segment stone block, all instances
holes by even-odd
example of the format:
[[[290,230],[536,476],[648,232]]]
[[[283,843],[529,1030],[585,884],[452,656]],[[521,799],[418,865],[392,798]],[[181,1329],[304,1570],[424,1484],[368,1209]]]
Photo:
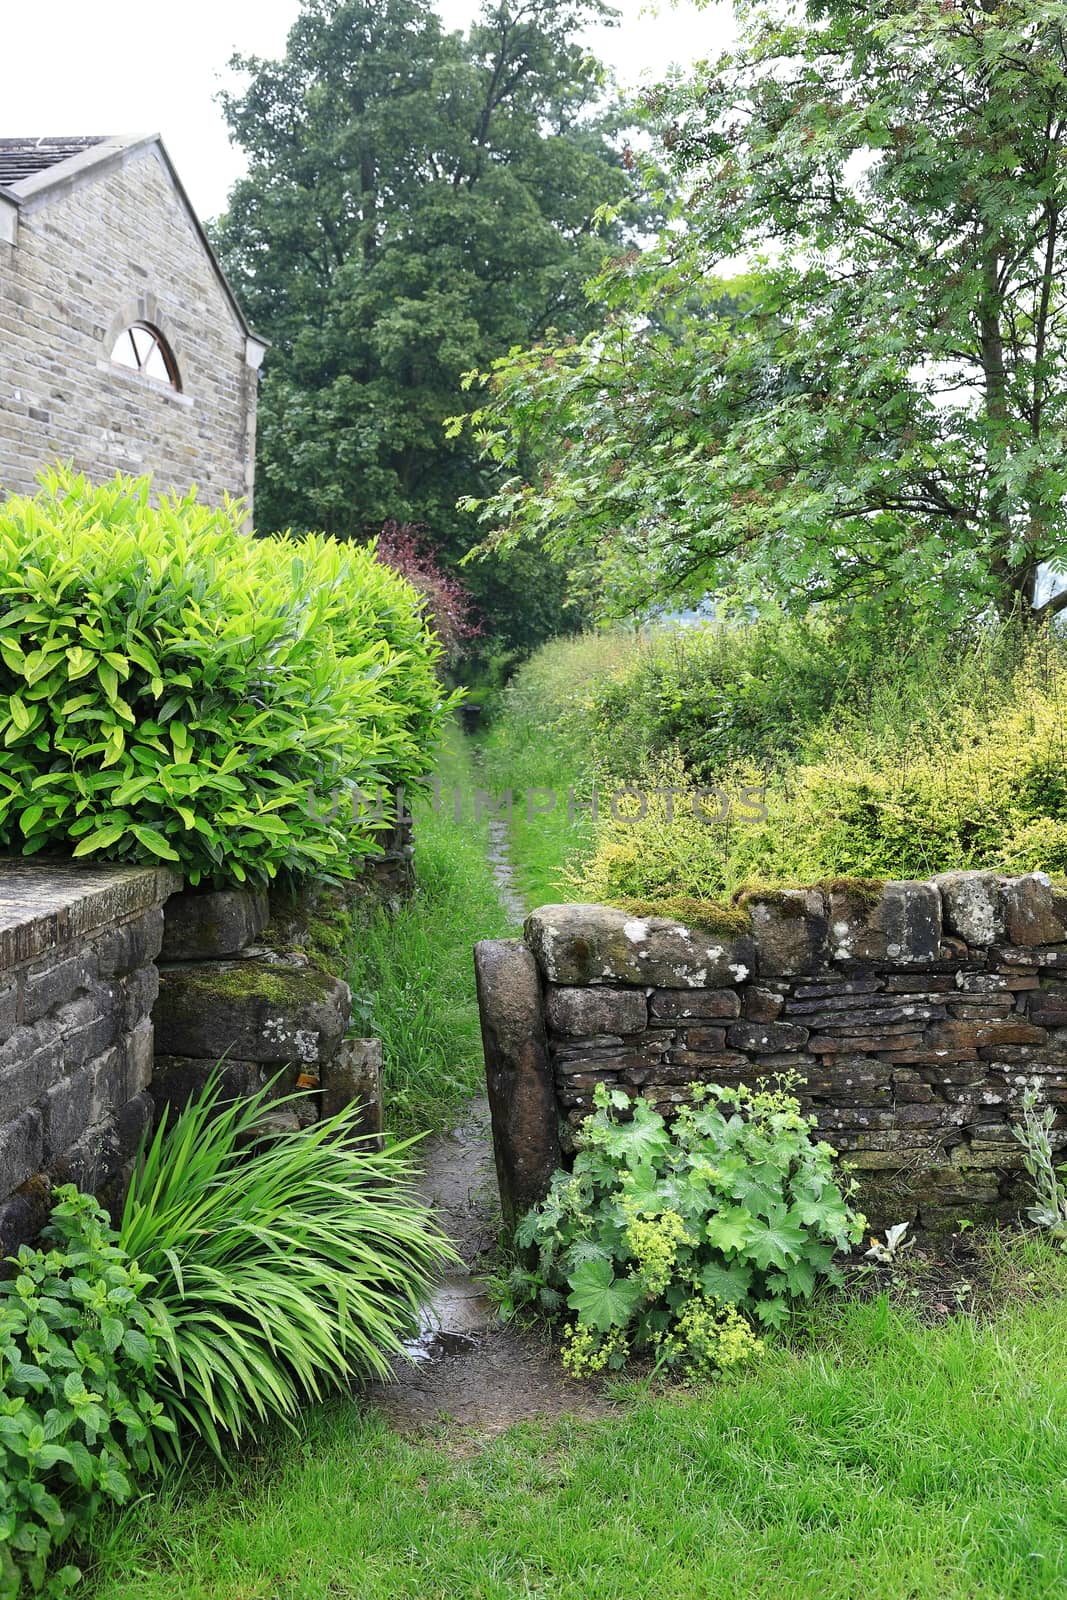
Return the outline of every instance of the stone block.
[[[200,1096],[213,1076],[217,1075],[220,1081],[220,1102],[225,1103],[248,1098],[263,1088],[271,1077],[271,1069],[260,1063],[229,1058],[217,1063],[208,1059],[158,1054],[154,1057],[151,1080],[151,1092],[158,1111],[168,1109],[171,1117],[177,1115],[190,1101]]]
[[[545,1003],[547,1027],[555,1034],[576,1037],[600,1034],[621,1035],[636,1033],[644,1029],[648,1020],[648,1001],[642,992],[632,989],[612,989],[604,987],[564,987],[550,986],[547,991]]]
[[[300,968],[248,960],[161,968],[160,991],[154,1014],[157,1052],[164,1055],[207,1059],[214,1062],[227,1055],[239,1060],[266,1063],[322,1064],[334,1054],[347,1027],[352,999],[346,983],[313,967]]]
[[[790,1002],[825,1001],[840,999],[847,1001],[849,997],[861,997],[876,994],[884,988],[889,991],[893,981],[899,981],[910,987],[916,980],[912,977],[896,980],[892,978],[840,976],[823,982],[793,985],[791,989],[792,998]],[[928,986],[924,978],[924,987]]]
[[[888,1027],[881,1029],[851,1029],[846,1033],[812,1035],[807,1048],[815,1055],[839,1054],[846,1055],[863,1055],[871,1053],[920,1051],[923,1046],[922,1033],[908,1031],[904,1028]]]
[[[1067,941],[1067,921],[1059,913],[1050,880],[1044,873],[1031,873],[1019,877],[1003,879],[1000,884],[1000,902],[1006,937],[1013,946],[1024,947],[1056,945]]]
[[[12,978],[5,982],[0,979],[0,1048],[2,1048],[14,1030],[18,1011],[18,982]]]
[[[946,1018],[945,1004],[901,996],[892,1004],[893,997],[873,996],[868,998],[872,1003],[847,1009],[807,1011],[808,1001],[786,1012],[790,1020],[816,1030],[830,1034],[854,1033],[858,1030],[884,1030],[888,1028],[912,1029],[926,1022]]]
[[[747,1052],[794,1050],[804,1048],[809,1038],[809,1029],[792,1023],[778,1021],[765,1023],[736,1022],[728,1029],[727,1040],[731,1048]]]
[[[668,1021],[672,1020],[699,1021],[719,1019],[736,1019],[741,1013],[741,1000],[735,990],[696,989],[663,990],[653,993],[648,1004],[652,1020]]]
[[[996,873],[985,871],[955,871],[937,875],[932,881],[941,895],[945,931],[957,936],[972,948],[987,948],[1004,936],[1003,908],[1000,893],[1000,879]]]
[[[835,961],[887,961],[901,966],[934,962],[939,959],[942,934],[942,898],[933,884],[919,881],[888,882],[875,898],[855,890],[833,890],[829,898],[830,949]]]
[[[91,991],[61,1007],[53,1017],[59,1032],[59,1045],[64,1067],[68,1070],[84,1065],[105,1052],[117,1041],[122,1029],[123,1019],[119,987],[95,985]]]
[[[15,1254],[23,1243],[32,1244],[36,1237],[48,1222],[50,1211],[50,1185],[42,1175],[36,1175],[18,1188],[10,1197],[0,1203],[0,1259]]]
[[[746,1055],[738,1051],[726,1049],[719,1051],[679,1050],[671,1052],[665,1059],[669,1064],[678,1066],[694,1080],[713,1081],[717,1074],[751,1074],[753,1064]],[[655,1068],[657,1063],[648,1063]]]
[[[546,982],[563,985],[607,984],[699,989],[742,984],[753,976],[755,956],[752,938],[741,933],[715,934],[705,929],[658,917],[639,917],[611,907],[577,904],[544,906],[532,914],[525,924],[525,938]]]
[[[269,920],[269,904],[266,890],[227,889],[220,891],[187,890],[171,897],[164,906],[164,929],[161,960],[169,962],[188,960],[198,962],[236,955],[259,937]]]
[[[150,1016],[159,993],[159,979],[158,972],[154,965],[148,965],[131,973],[119,982],[122,999],[122,1027],[128,1032]]]
[[[61,1155],[84,1135],[87,1129],[98,1121],[106,1112],[97,1095],[97,1072],[95,1065],[82,1068],[52,1087],[46,1095],[44,1105],[44,1142],[45,1160],[50,1161]]]
[[[814,889],[787,889],[751,897],[747,903],[756,944],[758,976],[763,977],[809,974],[817,971],[824,965],[827,951],[828,923],[826,902],[822,892]]]
[[[744,990],[742,1001],[742,1014],[747,1021],[756,1022],[768,1022],[774,1020],[780,1016],[786,1003],[783,995],[765,987],[750,985]]]
[[[63,1076],[63,1058],[59,1038],[59,1031],[52,1019],[44,1019],[31,1027],[15,1030],[0,1051],[0,1120],[12,1117],[21,1109],[41,1098],[49,1086]]]
[[[679,1040],[685,1049],[695,1051],[722,1050],[726,1044],[728,1030],[724,1027],[698,1027],[685,1029]]]
[[[180,879],[168,869],[93,865],[70,862],[46,862],[23,858],[4,858],[0,863],[0,972],[38,957],[73,953],[72,947],[96,931],[158,905],[180,886]]]
[[[33,964],[23,975],[21,1019],[24,1024],[32,1024],[60,1007],[82,995],[94,984],[96,977],[95,963],[84,950],[57,962],[47,960]]]
[[[127,1084],[128,1078],[128,1066],[126,1044],[122,1042],[108,1051],[89,1067],[83,1070],[91,1075],[93,1080],[93,1097],[95,1105],[107,1113],[131,1097]]]
[[[321,1069],[321,1114],[327,1119],[346,1107],[358,1104],[360,1111],[356,1131],[362,1136],[375,1141],[381,1148],[384,1122],[383,1089],[383,1050],[380,1039],[344,1039],[334,1056]]]
[[[154,1059],[154,1026],[150,1017],[142,1020],[131,1030],[125,1042],[125,1052],[127,1069],[126,1084],[126,1098],[132,1098],[143,1093],[152,1082]]]
[[[163,935],[163,909],[157,905],[102,931],[94,937],[92,949],[95,965],[101,978],[123,977],[153,962],[159,954]]]
[[[1027,1014],[1030,1021],[1036,1026],[1047,1028],[1067,1028],[1067,983],[1053,982],[1043,986],[1039,989],[1030,993],[1027,1005]]]
[[[0,1126],[0,1196],[8,1195],[38,1172],[43,1163],[43,1141],[41,1112],[35,1108],[28,1108],[15,1118]]]
[[[603,1070],[629,1072],[641,1069],[655,1069],[658,1063],[665,1059],[665,1050],[661,1048],[636,1050],[584,1053],[577,1052],[553,1053],[553,1066],[557,1079],[569,1079],[574,1075]],[[670,1058],[675,1059],[685,1052],[672,1050]]]

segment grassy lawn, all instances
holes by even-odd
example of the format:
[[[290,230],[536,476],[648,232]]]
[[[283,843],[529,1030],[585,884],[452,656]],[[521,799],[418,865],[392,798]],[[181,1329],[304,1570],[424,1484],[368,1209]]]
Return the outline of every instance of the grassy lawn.
[[[980,1293],[984,1314],[922,1322],[905,1266],[891,1299],[824,1297],[750,1367],[698,1388],[669,1388],[638,1379],[603,1387],[612,1408],[600,1421],[561,1417],[483,1438],[443,1418],[432,1432],[407,1439],[357,1400],[310,1409],[295,1434],[278,1429],[220,1470],[204,1456],[96,1533],[86,1600],[555,1600],[782,1600],[998,1600],[1067,1594],[1067,1256],[1032,1238],[988,1244],[994,1278]],[[470,953],[474,939],[510,934],[483,856],[486,830],[446,806],[419,819],[419,891],[394,919],[376,914],[356,933],[351,977],[369,1029],[385,1040],[391,1121],[408,1127],[441,1124],[481,1080],[481,1056]],[[490,735],[475,770],[459,735],[451,736],[439,769],[446,787],[567,786],[577,768],[552,764],[549,741]],[[585,828],[567,825],[565,806],[552,817],[515,821],[511,848],[530,904],[560,897],[560,866],[588,841]]]
[[[931,1328],[886,1301],[823,1303],[800,1345],[775,1347],[745,1373],[698,1390],[657,1393],[639,1383],[616,1388],[617,1412],[603,1421],[521,1425],[485,1443],[446,1426],[424,1440],[406,1441],[356,1404],[336,1404],[309,1414],[299,1437],[279,1436],[237,1464],[231,1482],[204,1466],[127,1513],[102,1542],[88,1591],[95,1600],[510,1600],[517,1595],[589,1600],[809,1596],[816,1600],[968,1600],[1063,1595],[1067,1581],[1067,1258],[1025,1242],[1006,1257],[994,1292],[1005,1308],[987,1325],[958,1316]]]

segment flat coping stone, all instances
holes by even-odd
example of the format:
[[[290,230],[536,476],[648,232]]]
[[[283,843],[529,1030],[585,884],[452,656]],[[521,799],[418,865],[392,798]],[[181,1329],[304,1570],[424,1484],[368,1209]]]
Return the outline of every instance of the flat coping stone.
[[[63,947],[105,926],[161,904],[182,887],[181,877],[164,867],[86,864],[72,861],[0,857],[0,972]]]

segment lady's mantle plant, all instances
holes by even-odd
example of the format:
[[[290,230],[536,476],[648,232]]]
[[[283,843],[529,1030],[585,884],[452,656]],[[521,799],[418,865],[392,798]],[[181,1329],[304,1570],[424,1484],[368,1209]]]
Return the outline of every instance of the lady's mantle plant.
[[[127,1256],[94,1199],[67,1185],[60,1188],[39,1250],[24,1246],[12,1261],[14,1276],[0,1283],[0,1600],[14,1600],[27,1590],[58,1597],[81,1577],[76,1566],[51,1566],[53,1554],[107,1502],[124,1502],[131,1493],[130,1473],[155,1465],[159,1441],[175,1427],[152,1396],[162,1332],[161,1312],[145,1298],[154,1281]]]
[[[810,1295],[819,1279],[836,1280],[833,1256],[861,1239],[865,1220],[849,1203],[833,1172],[834,1149],[811,1136],[812,1119],[803,1115],[784,1078],[774,1089],[691,1085],[692,1106],[683,1106],[670,1129],[652,1105],[599,1085],[572,1172],[557,1171],[546,1199],[520,1222],[516,1243],[539,1252],[536,1269],[520,1274],[522,1290],[551,1314],[574,1314],[564,1332],[564,1364],[577,1374],[621,1366],[630,1351],[650,1350],[660,1363],[692,1376],[734,1365],[760,1349],[749,1319],[778,1327],[788,1318],[790,1301]]]

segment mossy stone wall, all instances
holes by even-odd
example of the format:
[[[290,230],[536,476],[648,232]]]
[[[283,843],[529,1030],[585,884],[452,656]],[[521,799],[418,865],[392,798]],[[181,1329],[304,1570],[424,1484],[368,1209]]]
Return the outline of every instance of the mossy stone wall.
[[[495,1041],[510,1038],[506,991],[482,983],[483,1024],[500,1173],[531,1170],[507,1145],[517,1134],[505,1108],[515,1100],[515,1075],[535,1070],[551,1103],[550,1128],[521,1131],[539,1147],[572,1151],[598,1082],[647,1098],[669,1117],[689,1098],[690,1083],[750,1084],[777,1074],[796,1075],[798,1096],[824,1136],[850,1164],[859,1182],[862,1206],[877,1225],[905,1220],[932,1228],[1013,1216],[1026,1193],[1020,1149],[1010,1130],[1024,1089],[1030,1082],[1057,1111],[1056,1142],[1067,1149],[1067,893],[1038,873],[1013,878],[967,871],[924,881],[854,885],[844,882],[745,897],[746,928],[721,931],[629,910],[589,905],[543,906],[528,919],[523,939],[537,966],[544,1047],[502,1063]],[[504,1198],[506,1215],[518,1215],[539,1197],[535,1184]],[[475,952],[480,970],[489,970],[497,946],[487,943]]]

